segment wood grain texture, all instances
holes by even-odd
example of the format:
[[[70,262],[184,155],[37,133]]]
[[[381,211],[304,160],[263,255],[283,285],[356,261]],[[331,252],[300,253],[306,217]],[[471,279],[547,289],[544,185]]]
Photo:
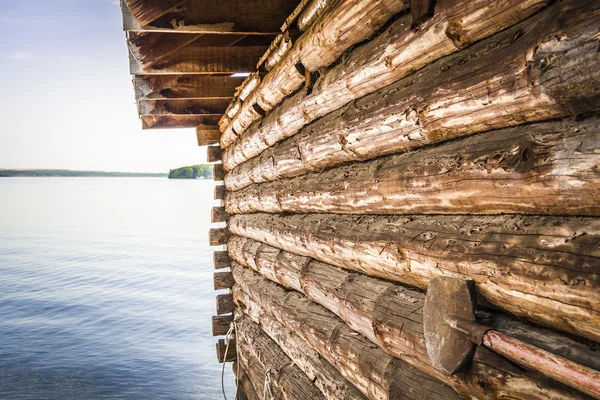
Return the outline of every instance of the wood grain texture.
[[[231,323],[232,323],[234,318],[232,314],[228,315],[212,316],[212,336],[222,336],[226,335],[230,328]]]
[[[244,237],[233,237],[228,244],[229,253],[236,261],[258,272],[263,276],[287,288],[301,292],[311,300],[323,306],[346,322],[348,326],[378,345],[388,353],[407,362],[430,376],[440,376],[428,358],[425,344],[422,313],[425,295],[420,291],[338,268],[309,258],[295,255]],[[483,381],[487,393],[501,393],[508,398],[520,398],[526,393],[533,397],[542,398],[551,393],[551,388],[560,388],[559,393],[565,389],[555,382],[548,385],[549,380],[536,373],[523,376],[518,369],[505,370],[507,363],[500,357],[493,363],[493,356],[481,347],[475,359],[488,358],[486,364],[475,362],[466,370],[450,378],[441,376],[441,379],[460,393],[470,393],[482,398],[481,385]],[[553,352],[560,352],[566,348],[572,350],[569,355],[573,361],[594,366],[600,364],[600,356],[588,348],[568,338],[546,330],[512,321],[505,317],[487,313],[485,322],[497,327],[502,319],[503,332],[513,337],[519,334],[524,340]],[[544,389],[538,392],[536,383],[539,379],[545,381]]]
[[[264,390],[266,378],[266,374],[268,370],[254,355],[251,350],[251,345],[241,340],[237,340],[238,346],[238,361],[244,370],[247,371],[248,376],[257,394],[261,400],[287,400],[276,385],[271,385],[271,392],[272,396],[264,396]]]
[[[209,242],[210,246],[217,246],[226,244],[231,235],[230,231],[226,228],[210,228],[209,231]]]
[[[212,223],[225,222],[228,220],[229,216],[226,212],[225,208],[223,207],[213,207],[211,211],[211,221]]]
[[[227,99],[231,100],[238,86],[243,82],[244,78],[224,76],[180,75],[139,75],[132,78],[136,96],[136,100],[184,99],[196,99],[200,98],[213,99]]]
[[[231,264],[231,260],[228,255],[227,251],[215,251],[213,254],[213,261],[214,267],[215,269],[219,269],[228,268]]]
[[[220,132],[217,126],[200,124],[200,125],[195,126],[197,140],[198,146],[206,146],[218,143],[220,136]]]
[[[384,32],[369,42],[355,49],[342,62],[322,74],[310,92],[302,91],[275,109],[259,124],[255,124],[246,131],[224,152],[224,166],[229,170],[260,153],[281,140],[294,135],[307,124],[336,110],[352,101],[383,88],[442,57],[456,52],[479,40],[492,35],[529,17],[546,4],[544,0],[497,0],[492,8],[488,0],[472,0],[466,5],[462,2],[439,2],[433,17],[422,24],[417,31],[411,30],[412,19],[409,14],[397,20]]]
[[[230,362],[234,362],[237,358],[236,343],[236,339],[232,339],[228,347],[224,339],[219,339],[216,344],[216,348],[217,360],[219,363]]]
[[[246,373],[238,362],[234,361],[232,364],[232,370],[235,376],[238,387],[238,397],[234,400],[260,400]]]
[[[352,383],[370,399],[399,399],[403,398],[434,399],[456,399],[461,398],[449,387],[419,371],[405,362],[389,355],[363,336],[352,330],[334,314],[296,292],[290,292],[275,283],[266,280],[251,270],[234,263],[233,272],[237,283],[253,302],[267,314],[299,335],[328,361],[335,366],[346,379]]]
[[[451,139],[489,130],[593,111],[599,109],[600,85],[600,63],[596,57],[597,43],[593,38],[600,25],[600,17],[584,4],[578,5],[586,10],[561,8],[560,2],[547,10],[516,26],[491,37],[459,53],[446,57],[391,85],[351,103],[305,127],[297,135],[278,144],[233,170],[226,176],[225,183],[229,190],[238,190],[250,184],[296,176],[312,171],[319,171],[345,162],[363,160],[387,154],[405,151]],[[556,42],[556,35],[564,35]]]
[[[224,180],[225,172],[221,163],[215,163],[217,164],[213,164],[213,177],[215,181],[222,181]]]
[[[214,290],[229,289],[232,287],[233,283],[233,277],[231,273],[232,272],[215,272],[213,278],[214,286]]]
[[[475,280],[479,293],[492,303],[514,314],[551,327],[580,335],[596,341],[600,340],[600,310],[596,307],[600,302],[600,220],[579,217],[509,216],[431,216],[417,215],[395,216],[297,215],[277,215],[255,214],[234,216],[229,221],[229,227],[234,234],[251,238],[296,254],[311,257],[336,266],[425,289],[432,278],[442,275],[471,278]]]
[[[328,400],[365,400],[366,398],[358,389],[342,376],[334,366],[313,349],[309,343],[293,331],[266,314],[251,301],[238,285],[234,285],[232,291],[236,304],[242,308],[244,313],[250,317],[254,322],[260,325],[262,330],[277,343],[280,347],[309,378]]]
[[[600,118],[594,117],[584,121],[570,120],[528,125],[494,131],[420,150],[338,167],[319,173],[311,173],[294,178],[254,185],[227,195],[225,202],[227,213],[278,212],[361,214],[521,214],[600,216]]]
[[[223,294],[217,295],[216,300],[216,311],[218,315],[221,315],[231,313],[235,310],[235,305],[233,301],[233,297],[231,293]]]

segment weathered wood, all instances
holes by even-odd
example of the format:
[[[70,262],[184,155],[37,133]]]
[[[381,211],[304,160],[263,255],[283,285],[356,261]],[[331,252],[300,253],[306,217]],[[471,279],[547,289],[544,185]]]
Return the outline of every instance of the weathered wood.
[[[228,293],[229,294],[225,294],[217,295],[216,300],[216,311],[218,315],[226,314],[234,312],[235,307],[232,294]]]
[[[324,399],[323,395],[306,375],[285,353],[270,337],[263,332],[259,326],[246,316],[242,316],[237,323],[237,336],[239,340],[248,344],[251,353],[260,363],[271,370],[273,384],[277,386],[287,399]]]
[[[285,398],[277,385],[270,384],[272,397],[270,396],[264,396],[264,391],[266,378],[268,367],[264,366],[254,355],[249,344],[242,340],[238,340],[238,360],[246,371],[249,378],[258,395],[261,400],[284,400]]]
[[[231,339],[228,348],[225,339],[219,339],[216,345],[217,361],[220,363],[229,362],[234,362],[237,358],[236,343],[236,339]]]
[[[503,127],[592,111],[599,108],[596,97],[600,95],[600,74],[595,49],[587,39],[597,31],[599,17],[576,10],[561,10],[559,2],[546,11],[512,28],[483,41],[464,51],[440,60],[390,86],[347,105],[302,129],[299,134],[267,150],[257,157],[231,171],[225,181],[230,190],[240,189],[249,184],[286,177],[298,176],[309,171],[316,171],[350,161],[367,159],[382,155],[409,150],[452,138]],[[559,46],[551,40],[558,32],[565,35]],[[539,69],[543,59],[553,60],[552,67]],[[225,154],[224,161],[227,169],[229,161]],[[562,24],[565,20],[569,21],[566,28]]]
[[[237,87],[245,80],[241,77],[219,76],[189,75],[139,75],[133,77],[133,83],[137,100],[185,99],[232,99]]]
[[[226,109],[229,102],[227,99],[170,99],[166,100],[142,100],[138,101],[138,111],[139,115],[205,115],[222,114]]]
[[[404,2],[396,0],[339,0],[323,11],[318,24],[314,24],[304,33],[300,37],[272,70],[265,76],[260,85],[242,106],[240,111],[223,132],[221,140],[221,147],[226,148],[255,121],[264,116],[254,110],[256,104],[265,112],[270,111],[286,97],[300,87],[304,82],[304,73],[297,68],[299,64],[311,72],[315,72],[321,68],[328,66],[336,60],[351,46],[368,38],[380,28],[393,16],[404,9]]]
[[[451,388],[417,370],[406,362],[388,355],[380,348],[363,336],[352,330],[334,314],[298,293],[288,291],[274,283],[267,281],[251,270],[234,263],[232,269],[237,283],[257,305],[264,312],[299,335],[327,360],[336,367],[343,376],[369,398],[384,399],[416,398],[421,399],[456,399],[460,398]]]
[[[231,313],[231,315],[227,315],[215,316],[212,317],[212,336],[222,336],[226,335],[230,328],[231,323],[233,322],[234,317]]]
[[[213,254],[213,261],[215,269],[220,269],[229,268],[231,264],[231,260],[228,255],[228,251],[215,251]]]
[[[239,363],[235,360],[232,364],[232,369],[236,378],[238,387],[238,396],[235,400],[260,400],[246,373]]]
[[[222,181],[224,180],[225,172],[221,163],[216,163],[218,164],[213,164],[213,176],[215,181]]]
[[[227,241],[231,236],[230,231],[226,228],[211,228],[209,231],[209,242],[210,246],[226,245]]]
[[[297,26],[300,31],[305,31],[320,17],[324,9],[333,2],[330,0],[312,0],[307,4],[299,15],[297,21]]]
[[[228,244],[228,250],[236,261],[258,272],[263,276],[290,289],[299,291],[316,303],[320,304],[344,320],[350,327],[381,347],[388,353],[405,361],[426,374],[436,376],[436,371],[427,354],[423,329],[422,311],[425,297],[424,293],[385,281],[348,271],[305,257],[294,255],[250,239],[235,236]],[[479,397],[482,381],[488,394],[504,390],[506,397],[519,398],[523,393],[505,384],[512,379],[530,379],[529,386],[534,385],[536,380],[544,378],[537,374],[526,377],[519,377],[514,370],[504,371],[506,362],[494,363],[492,355],[482,354],[478,358],[485,357],[488,361],[483,369],[481,363],[476,363],[464,372],[445,382],[460,393],[476,393]],[[590,349],[566,337],[535,327],[509,321],[504,317],[488,313],[486,321],[503,327],[503,332],[513,337],[518,335],[525,341],[556,353],[564,352],[564,348],[573,350],[567,356],[573,361],[586,365],[600,365],[600,355],[592,353]],[[557,382],[535,395],[542,397]]]
[[[233,279],[231,272],[216,272],[215,271],[213,280],[214,282],[214,290],[228,289],[231,288],[234,282]]]
[[[224,207],[213,207],[211,211],[211,221],[212,223],[225,222],[228,220],[229,216],[226,212]]]
[[[435,0],[410,0],[410,11],[412,18],[412,27],[415,28],[427,19],[431,17],[434,12],[434,8],[437,1]]]
[[[574,333],[600,342],[600,312],[596,305],[600,303],[600,219],[574,217],[514,216],[426,216],[420,215],[392,216],[300,215],[278,215],[255,214],[234,216],[228,222],[232,233],[254,239],[278,248],[372,276],[426,288],[430,280],[437,276],[450,274],[475,279],[479,293],[492,303],[517,315],[554,328]]]
[[[207,149],[207,161],[210,163],[215,162],[219,162],[221,161],[222,153],[222,149],[218,146],[208,146]]]
[[[161,129],[184,128],[195,128],[200,125],[212,125],[216,126],[219,118],[219,114],[209,115],[203,114],[205,115],[144,115],[140,116],[142,123],[142,129]]]
[[[275,341],[286,354],[309,378],[328,400],[365,400],[366,398],[357,388],[344,378],[336,368],[316,351],[303,338],[268,315],[263,312],[260,308],[256,307],[256,303],[249,301],[248,295],[240,289],[239,285],[235,285],[232,289],[234,300],[253,321],[261,326],[261,329]]]
[[[254,185],[228,195],[225,202],[228,213],[275,212],[329,212],[347,214],[493,214],[510,213],[556,215],[600,216],[600,118],[594,117],[583,121],[571,120],[527,125],[494,131],[415,151],[335,168],[321,173],[312,173],[294,178]]]
[[[358,98],[382,88],[442,57],[455,52],[471,43],[492,35],[529,17],[546,4],[545,0],[507,0],[495,3],[492,8],[487,0],[471,0],[467,6],[462,2],[450,1],[438,2],[434,16],[422,24],[416,32],[411,29],[412,18],[410,14],[398,19],[383,33],[371,41],[357,48],[342,62],[323,74],[316,82],[311,92],[301,91],[272,112],[259,124],[254,125],[240,136],[239,140],[228,148],[224,155],[224,165],[228,171],[285,138],[295,135],[302,127]]]
[[[217,200],[222,200],[225,198],[226,190],[225,186],[223,185],[217,185],[215,186],[214,195],[214,199]]]

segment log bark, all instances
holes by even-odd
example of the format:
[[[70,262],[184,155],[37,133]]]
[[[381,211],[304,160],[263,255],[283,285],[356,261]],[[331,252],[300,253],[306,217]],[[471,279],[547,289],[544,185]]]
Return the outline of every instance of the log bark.
[[[229,362],[234,362],[237,358],[236,343],[236,339],[231,339],[228,348],[225,339],[219,339],[216,345],[217,361],[220,363]]]
[[[228,220],[229,216],[226,211],[224,207],[213,207],[211,211],[211,221],[212,223],[225,222]]]
[[[220,294],[222,295],[217,295],[216,300],[216,311],[218,315],[227,314],[232,313],[235,309],[235,305],[233,301],[233,297],[232,294]]]
[[[328,212],[346,214],[527,214],[600,216],[600,118],[594,117],[581,122],[575,120],[550,122],[498,130],[416,151],[343,166],[323,172],[251,186],[228,194],[225,202],[228,213],[275,212]]]
[[[237,323],[237,337],[242,341],[248,344],[252,354],[262,365],[271,370],[273,382],[287,399],[324,399],[322,394],[304,373],[269,336],[264,333],[259,326],[246,316],[242,316]]]
[[[348,326],[378,345],[388,353],[407,362],[427,375],[436,376],[437,372],[429,360],[425,344],[422,311],[425,297],[422,292],[384,281],[334,267],[305,257],[294,255],[250,239],[234,236],[227,245],[231,255],[237,261],[284,287],[301,292],[314,302],[323,306],[346,322]],[[518,398],[524,394],[522,386],[528,387],[529,395],[540,399],[557,389],[559,394],[566,390],[561,385],[536,373],[524,374],[514,368],[504,369],[510,364],[498,356],[491,355],[485,348],[479,348],[475,359],[487,359],[486,363],[474,362],[467,370],[443,381],[460,393],[476,393],[479,397],[482,381],[488,393],[501,393],[510,398]],[[496,315],[488,313],[486,321],[496,326],[502,324],[504,333],[510,336],[519,336],[526,341],[536,345],[556,353],[566,348],[574,349],[569,355],[573,361],[585,364],[591,362],[596,366],[600,361],[600,356],[592,354],[591,350],[570,339],[536,327],[517,326],[513,323]],[[544,381],[543,391],[535,389],[538,380]]]
[[[212,319],[212,336],[221,336],[226,335],[234,318],[232,314],[231,315],[213,316]]]
[[[209,242],[210,246],[215,246],[222,245],[226,244],[231,235],[230,231],[226,228],[211,228],[209,231]]]
[[[263,117],[252,108],[257,104],[263,111],[268,112],[304,83],[303,71],[298,70],[297,65],[301,65],[309,71],[314,72],[333,63],[350,47],[368,38],[386,23],[390,18],[404,9],[404,2],[397,0],[342,0],[333,3],[323,11],[318,24],[314,24],[304,33],[300,37],[288,52],[284,55],[275,68],[268,73],[254,93],[243,104],[240,111],[223,132],[221,139],[221,147],[226,148],[255,121]]]
[[[240,366],[238,367],[239,364],[236,360],[232,365],[232,369],[236,377],[238,388],[238,395],[236,400],[260,400],[246,373]]]
[[[566,9],[571,2],[559,2],[540,14],[512,28],[483,41],[464,51],[437,61],[422,70],[340,109],[302,129],[299,134],[267,150],[257,157],[239,166],[226,176],[225,183],[229,190],[238,190],[250,184],[300,175],[310,171],[316,171],[350,161],[363,160],[386,154],[406,151],[445,140],[488,130],[597,110],[600,96],[600,77],[594,37],[600,23],[600,16],[577,9]],[[554,38],[564,34],[559,42]],[[229,167],[225,156],[225,168]]]
[[[214,275],[214,290],[228,289],[232,287],[234,281],[231,272],[215,272]]]
[[[272,338],[279,346],[309,378],[328,400],[365,400],[366,398],[359,390],[342,376],[339,371],[308,344],[303,338],[268,315],[262,312],[260,308],[256,307],[256,303],[249,301],[248,295],[242,291],[238,284],[232,288],[234,300],[253,321],[261,326],[262,330]]]
[[[214,199],[217,200],[223,200],[225,197],[226,189],[224,185],[216,185],[214,191]]]
[[[336,266],[425,289],[434,277],[444,275],[471,278],[476,282],[479,293],[492,303],[514,314],[551,327],[580,335],[596,341],[600,341],[600,272],[600,220],[591,218],[527,216],[426,216],[419,215],[397,216],[285,215],[254,214],[235,216],[230,219],[229,226],[234,234],[251,238],[293,253],[314,258]]]
[[[210,163],[215,162],[219,162],[221,161],[222,153],[222,149],[218,146],[208,146],[207,149],[207,161]]]
[[[231,260],[228,255],[227,251],[215,251],[213,254],[213,261],[215,269],[220,269],[229,268],[231,264]]]
[[[423,399],[456,399],[460,398],[451,388],[417,370],[405,362],[388,355],[380,348],[361,335],[351,329],[334,314],[296,292],[289,292],[282,287],[266,280],[251,270],[234,263],[233,269],[237,284],[264,312],[302,337],[317,351],[339,370],[341,374],[371,399],[398,399],[402,398]]]

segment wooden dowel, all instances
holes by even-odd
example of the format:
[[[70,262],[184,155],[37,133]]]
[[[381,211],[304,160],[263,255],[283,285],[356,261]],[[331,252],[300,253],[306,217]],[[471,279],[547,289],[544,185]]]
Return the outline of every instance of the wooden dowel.
[[[214,275],[214,290],[228,289],[232,287],[233,283],[233,277],[231,273],[232,272],[215,272]]]
[[[231,234],[228,228],[211,228],[209,231],[209,242],[210,246],[225,245],[231,236]]]
[[[208,146],[207,149],[207,161],[211,163],[214,162],[220,162],[222,156],[223,150],[218,145],[216,146]]]
[[[216,269],[220,269],[229,268],[231,264],[231,260],[228,255],[227,251],[215,251],[213,255],[213,261],[215,270]]]
[[[235,307],[232,294],[223,294],[217,295],[216,300],[216,311],[218,315],[221,315],[231,313],[234,311]]]
[[[228,220],[229,216],[226,211],[224,207],[213,207],[211,211],[211,221],[212,223],[225,222]]]
[[[232,362],[237,359],[236,342],[236,338],[230,340],[229,346],[227,349],[227,345],[225,339],[219,339],[217,343],[216,342],[216,347],[217,359],[219,363],[228,362]]]
[[[227,315],[215,316],[212,317],[212,336],[221,336],[226,335],[230,328],[230,325],[233,321],[234,317],[231,313],[231,315]]]

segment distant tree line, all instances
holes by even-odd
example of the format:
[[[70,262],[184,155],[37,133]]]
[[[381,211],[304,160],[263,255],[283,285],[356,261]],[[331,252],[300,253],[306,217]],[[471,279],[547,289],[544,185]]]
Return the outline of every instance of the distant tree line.
[[[168,175],[168,179],[195,179],[199,178],[212,179],[213,177],[213,166],[210,164],[201,164],[199,165],[187,166],[171,170]]]
[[[165,173],[144,173],[122,172],[92,171],[65,170],[47,169],[18,170],[8,169],[0,169],[0,177],[164,177],[168,175]]]

